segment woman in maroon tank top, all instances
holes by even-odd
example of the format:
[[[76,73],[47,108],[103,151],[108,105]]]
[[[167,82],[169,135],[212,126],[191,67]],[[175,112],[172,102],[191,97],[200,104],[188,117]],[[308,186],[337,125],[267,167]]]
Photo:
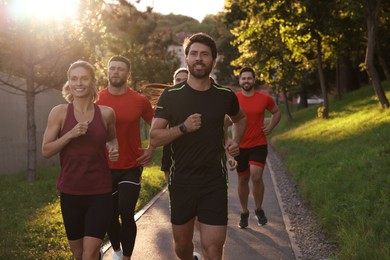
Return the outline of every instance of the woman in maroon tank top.
[[[111,195],[111,176],[107,160],[117,161],[118,157],[118,146],[115,128],[115,112],[109,107],[96,105],[95,102],[98,96],[95,81],[94,67],[86,61],[77,61],[69,67],[67,74],[68,80],[62,89],[63,96],[69,104],[61,104],[54,107],[49,114],[47,126],[43,138],[42,151],[43,157],[48,158],[59,153],[61,169],[57,183],[57,187],[60,193],[61,209],[65,228],[71,251],[76,259],[99,259],[99,250],[106,232],[110,224],[112,204]]]

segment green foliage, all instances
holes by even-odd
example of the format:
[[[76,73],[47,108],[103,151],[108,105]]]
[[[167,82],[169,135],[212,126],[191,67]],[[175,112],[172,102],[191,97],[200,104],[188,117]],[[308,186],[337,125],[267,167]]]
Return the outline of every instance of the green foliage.
[[[102,54],[96,65],[100,70],[99,74],[101,78],[101,85],[105,85],[107,81],[105,69],[108,59],[113,55],[122,55],[130,59],[132,66],[131,86],[136,89],[147,83],[163,83],[167,84],[171,82],[173,72],[178,68],[180,63],[177,57],[167,49],[172,42],[172,38],[169,33],[156,30],[159,22],[155,19],[161,16],[145,12],[139,12],[135,7],[130,4],[120,4],[111,4],[103,13],[103,19],[107,32],[104,45],[98,47]]]
[[[230,43],[233,39],[233,35],[229,31],[229,27],[225,21],[223,13],[219,13],[216,15],[207,15],[200,24],[199,21],[192,18],[180,15],[176,15],[172,14],[166,15],[155,14],[156,24],[157,22],[156,33],[161,33],[164,35],[170,35],[172,39],[175,39],[175,35],[179,33],[185,33],[190,34],[198,32],[204,32],[212,36],[216,42],[219,56],[223,58],[218,60],[214,72],[216,75],[216,80],[221,84],[228,84],[234,81],[233,68],[230,63],[230,62],[238,57],[238,53],[237,48],[231,45]],[[168,70],[166,70],[167,73],[172,74]],[[164,38],[165,37],[161,37],[157,39]],[[175,42],[175,44],[181,44],[176,42]]]
[[[294,121],[282,121],[278,126],[273,134],[272,143],[284,158],[288,171],[296,181],[301,194],[314,210],[315,214],[330,236],[339,246],[339,259],[387,259],[390,254],[390,227],[389,223],[390,213],[389,195],[390,191],[390,178],[388,173],[390,168],[390,144],[388,140],[390,133],[390,111],[380,108],[371,87],[366,87],[348,94],[343,99],[330,102],[333,111],[328,120],[316,118],[316,106],[294,113]],[[390,91],[386,91],[389,97]]]
[[[317,117],[320,118],[324,118],[324,114],[323,116],[325,108],[324,106],[319,106],[317,109]]]
[[[227,19],[232,19],[232,17],[242,17],[242,21],[236,21],[235,26],[231,31],[235,37],[233,43],[238,49],[240,56],[231,63],[238,68],[245,66],[250,66],[254,68],[257,74],[257,78],[264,81],[278,92],[285,88],[291,91],[298,85],[302,84],[305,77],[303,77],[299,59],[293,59],[298,49],[302,49],[308,44],[293,44],[292,39],[287,39],[286,34],[289,30],[296,31],[295,25],[289,19],[301,11],[296,8],[288,9],[288,5],[281,2],[276,2],[258,3],[254,4],[244,1],[236,1],[232,7],[231,12],[226,13]],[[289,42],[296,49],[290,49],[288,46]],[[242,13],[246,15],[238,14],[234,15],[233,12]]]
[[[356,77],[357,73],[345,75],[347,71],[342,62],[347,60],[351,71],[358,71],[359,64],[364,62],[367,40],[364,4],[376,1],[341,1],[337,0],[323,1],[310,0],[298,1],[251,1],[237,0],[227,2],[226,6],[227,10],[225,17],[228,22],[233,25],[232,32],[235,38],[232,42],[237,47],[240,54],[231,64],[236,67],[249,66],[254,68],[257,73],[257,78],[261,79],[277,92],[285,89],[290,92],[307,91],[308,87],[314,84],[307,79],[313,78],[311,74],[315,76],[315,86],[321,85],[322,96],[327,96],[329,86],[335,86],[347,90],[350,84],[341,77],[349,78]],[[388,23],[384,23],[389,17],[389,3],[382,1],[379,10],[379,31],[382,33],[379,38],[383,38],[380,48],[384,50],[389,36]],[[317,73],[329,69],[333,75],[338,75],[336,80],[328,76],[319,81]],[[328,105],[326,99],[324,104],[327,109]],[[328,109],[324,113],[325,117]]]
[[[172,13],[167,15],[163,15],[158,13],[155,13],[156,21],[158,21],[156,30],[159,32],[167,32],[171,30],[175,33],[183,31],[179,29],[176,28],[180,28],[182,24],[186,24],[193,25],[199,24],[199,22],[195,19],[194,18],[182,15],[177,15]],[[190,31],[186,27],[184,31]]]
[[[152,197],[161,191],[162,187],[166,185],[164,174],[160,169],[161,165],[162,147],[156,149],[154,157],[152,162],[146,167],[144,169],[142,176],[142,183],[140,195],[138,202],[137,201],[136,211],[140,210],[144,206],[149,202]]]
[[[71,255],[64,228],[59,203],[59,196],[56,187],[56,181],[59,171],[59,166],[39,170],[35,181],[31,183],[25,182],[25,172],[13,175],[4,175],[0,176],[0,235],[0,259],[71,259]],[[165,186],[165,181],[164,174],[160,171],[161,149],[157,149],[152,163],[144,169],[142,184],[139,200],[137,204],[136,211],[140,210],[153,197]]]

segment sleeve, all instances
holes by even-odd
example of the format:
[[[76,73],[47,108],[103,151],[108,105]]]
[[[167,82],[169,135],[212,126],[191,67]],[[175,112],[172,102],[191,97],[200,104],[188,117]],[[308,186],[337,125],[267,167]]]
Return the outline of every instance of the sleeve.
[[[239,112],[240,108],[237,96],[236,95],[234,92],[231,92],[231,98],[230,96],[231,100],[229,110],[227,114],[230,116],[234,116],[235,115]]]
[[[169,120],[169,114],[170,116],[169,109],[169,100],[168,102],[169,97],[167,89],[165,89],[159,98],[154,112],[154,117],[157,118],[161,118]]]
[[[142,117],[146,122],[150,124],[153,118],[154,112],[154,110],[150,102],[147,98],[148,97],[143,96],[143,104]]]
[[[266,109],[270,111],[271,110],[275,107],[275,102],[273,98],[271,97],[273,96],[267,95],[267,104]]]

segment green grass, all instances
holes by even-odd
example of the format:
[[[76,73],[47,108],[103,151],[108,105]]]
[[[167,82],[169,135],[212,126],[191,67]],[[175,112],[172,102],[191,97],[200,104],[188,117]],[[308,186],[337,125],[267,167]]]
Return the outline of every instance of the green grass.
[[[325,120],[316,118],[317,105],[293,113],[293,121],[282,120],[273,133],[271,142],[284,159],[289,173],[295,180],[301,195],[309,204],[317,217],[331,238],[339,247],[338,259],[390,259],[390,140],[390,109],[385,110],[380,107],[371,87],[366,87],[346,95],[340,100],[331,100],[330,105],[330,119]],[[387,89],[387,97],[390,98],[390,91]]]
[[[59,171],[58,166],[38,170],[36,182],[28,183],[24,180],[26,175],[24,172],[13,175],[0,176],[0,259],[71,259],[71,254],[68,245],[63,225],[59,202],[59,196],[56,187],[56,181]],[[143,206],[165,186],[164,174],[160,170],[161,149],[157,149],[154,158],[153,162],[144,169],[141,193],[137,204],[136,211],[140,210]]]
[[[336,259],[390,259],[390,127],[390,110],[383,110],[379,105],[371,88],[366,87],[348,94],[340,100],[330,101],[330,119],[326,120],[317,118],[316,105],[300,111],[292,108],[294,121],[287,121],[285,116],[275,129],[271,142],[283,157],[289,173],[295,180],[302,196],[308,203],[330,237],[340,247]],[[69,259],[70,255],[60,213],[58,194],[55,185],[59,169],[57,167],[38,170],[37,179],[34,183],[26,183],[24,173],[0,177],[0,259]],[[137,211],[165,185],[164,175],[160,170],[161,149],[155,154],[153,163],[144,169],[142,190],[137,206]],[[390,98],[390,91],[387,89],[387,97]]]

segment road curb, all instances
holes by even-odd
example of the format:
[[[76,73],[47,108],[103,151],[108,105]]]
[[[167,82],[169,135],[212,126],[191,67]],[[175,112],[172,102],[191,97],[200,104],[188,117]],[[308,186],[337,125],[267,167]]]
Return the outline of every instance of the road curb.
[[[295,259],[302,259],[302,255],[299,249],[298,245],[295,240],[293,231],[291,233],[292,227],[291,222],[289,218],[287,213],[285,212],[284,207],[285,204],[282,199],[280,193],[275,176],[274,177],[275,173],[272,168],[272,164],[269,159],[268,157],[267,160],[267,166],[270,172],[271,177],[275,192],[282,215],[283,219],[290,242],[291,246],[292,249],[295,256]]]

